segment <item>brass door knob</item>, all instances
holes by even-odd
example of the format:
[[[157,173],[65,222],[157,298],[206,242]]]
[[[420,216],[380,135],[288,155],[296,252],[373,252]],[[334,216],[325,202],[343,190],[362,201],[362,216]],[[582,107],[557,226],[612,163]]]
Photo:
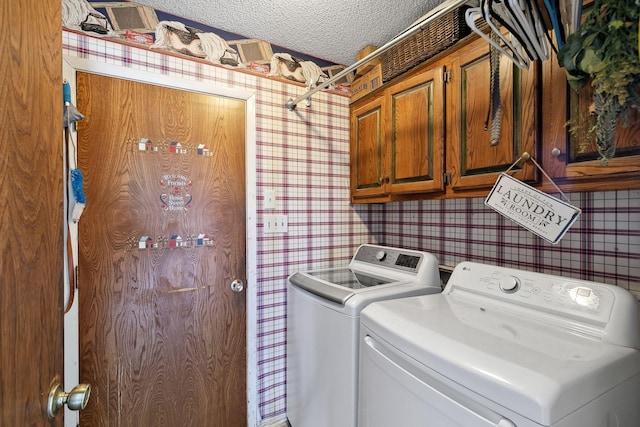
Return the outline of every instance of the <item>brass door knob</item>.
[[[69,393],[64,392],[62,384],[58,383],[51,388],[48,399],[47,412],[49,418],[54,418],[62,407],[66,404],[69,409],[76,411],[84,409],[88,402],[90,395],[91,388],[90,384],[79,384],[72,389]]]

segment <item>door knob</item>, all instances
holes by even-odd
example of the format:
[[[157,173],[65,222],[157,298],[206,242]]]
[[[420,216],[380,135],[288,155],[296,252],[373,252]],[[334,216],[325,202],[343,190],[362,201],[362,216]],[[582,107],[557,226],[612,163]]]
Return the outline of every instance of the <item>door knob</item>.
[[[68,393],[64,392],[62,384],[58,383],[51,388],[48,399],[47,412],[49,418],[54,418],[62,407],[66,404],[70,410],[81,410],[85,408],[89,399],[91,388],[90,384],[80,384],[76,386]]]
[[[243,291],[244,289],[244,285],[243,281],[239,279],[236,279],[232,281],[230,286],[233,291],[238,293]]]

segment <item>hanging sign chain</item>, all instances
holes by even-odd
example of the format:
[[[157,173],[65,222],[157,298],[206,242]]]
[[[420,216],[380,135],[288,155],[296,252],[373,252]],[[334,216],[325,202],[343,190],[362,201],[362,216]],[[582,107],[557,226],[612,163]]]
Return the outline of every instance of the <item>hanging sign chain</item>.
[[[567,203],[571,203],[571,202],[561,189],[557,186],[553,180],[536,161],[529,153],[525,151],[524,153],[504,172],[508,174],[520,161],[528,161],[530,160],[551,183],[561,195]]]

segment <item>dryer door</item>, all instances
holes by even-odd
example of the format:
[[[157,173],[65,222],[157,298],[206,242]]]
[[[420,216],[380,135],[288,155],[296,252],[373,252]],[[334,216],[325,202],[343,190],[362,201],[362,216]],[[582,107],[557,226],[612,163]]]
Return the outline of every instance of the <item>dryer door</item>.
[[[364,333],[361,342],[361,352],[358,427],[387,427],[393,425],[408,427],[422,427],[426,425],[441,427],[517,427],[512,421],[485,407],[457,389],[455,383],[447,384],[442,380],[435,377],[436,373],[423,366],[418,366],[416,362],[405,355],[393,350],[371,334]],[[528,427],[519,424],[518,427]]]

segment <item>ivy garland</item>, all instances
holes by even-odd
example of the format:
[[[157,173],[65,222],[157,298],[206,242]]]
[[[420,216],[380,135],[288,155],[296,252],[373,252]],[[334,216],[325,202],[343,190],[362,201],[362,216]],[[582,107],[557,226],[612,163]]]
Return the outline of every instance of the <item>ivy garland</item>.
[[[595,135],[597,147],[604,165],[615,155],[615,133],[619,118],[623,118],[622,125],[628,127],[628,118],[632,108],[640,111],[640,67],[639,42],[640,0],[596,0],[585,20],[576,31],[567,38],[566,44],[559,49],[558,58],[559,63],[566,71],[568,82],[574,90],[579,90],[591,80],[593,95],[595,119],[594,124],[588,133]]]

